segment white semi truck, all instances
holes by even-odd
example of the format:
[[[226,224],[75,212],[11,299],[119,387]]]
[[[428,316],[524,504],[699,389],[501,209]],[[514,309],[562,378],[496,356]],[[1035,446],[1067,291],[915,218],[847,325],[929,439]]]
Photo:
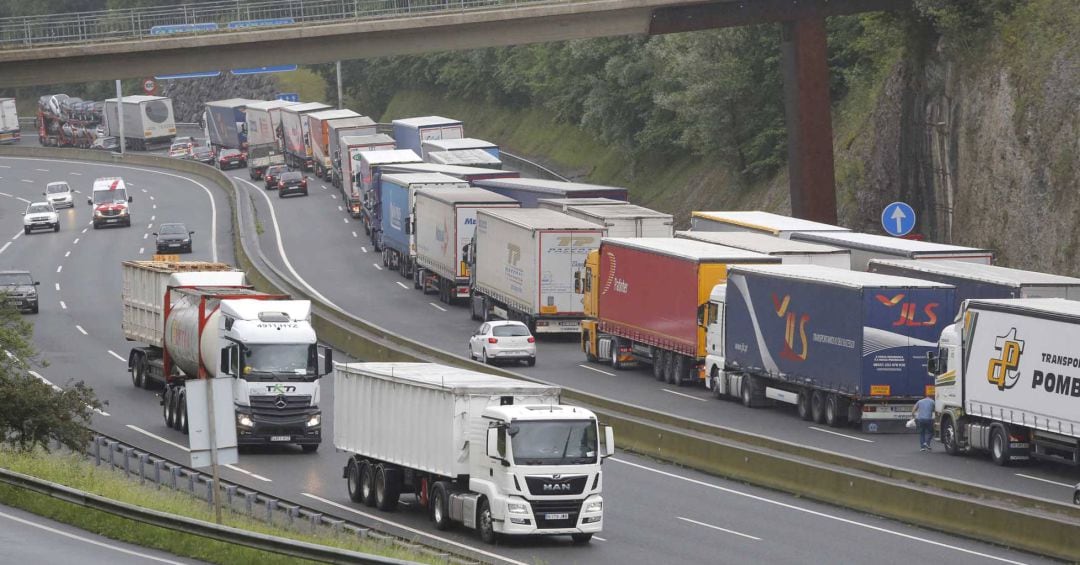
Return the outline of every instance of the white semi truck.
[[[731,231],[727,232],[717,231],[677,231],[674,237],[696,240],[717,245],[722,245],[773,256],[779,257],[783,264],[808,264],[843,269],[850,269],[851,259],[851,251],[847,249],[789,239],[783,239],[762,233]]]
[[[186,433],[188,426],[185,382],[189,379],[232,377],[238,444],[242,445],[299,444],[305,452],[316,452],[321,441],[320,377],[332,369],[332,352],[317,345],[315,332],[310,323],[310,302],[258,292],[245,284],[244,273],[224,264],[203,262],[125,261],[122,265],[123,331],[126,339],[144,344],[132,348],[126,361],[135,387],[163,386],[163,415],[167,426]],[[325,363],[320,372],[319,355],[325,355]]]
[[[169,146],[176,134],[176,128],[172,100],[166,97],[136,95],[123,97],[123,117],[124,139],[127,148],[140,151],[151,149],[157,146]],[[117,98],[105,99],[103,125],[107,135],[119,137],[121,133],[120,120]]]
[[[672,238],[674,233],[674,221],[672,215],[627,203],[620,203],[612,205],[595,205],[587,204],[580,207],[571,205],[566,207],[564,211],[568,215],[598,224],[606,228],[606,237],[649,237]]]
[[[252,180],[261,179],[268,167],[285,163],[283,148],[284,136],[281,124],[281,108],[296,105],[296,103],[282,100],[272,100],[251,103],[247,105],[245,113],[247,139],[248,145],[248,161],[249,175]]]
[[[335,365],[333,442],[336,449],[350,453],[343,470],[350,499],[385,511],[397,508],[400,494],[415,494],[418,507],[423,508],[441,531],[456,523],[478,531],[484,542],[493,543],[498,536],[570,535],[576,543],[584,543],[603,530],[602,460],[614,452],[613,428],[599,425],[596,415],[587,409],[560,404],[560,388],[430,363],[354,363]]]
[[[1080,466],[1080,357],[1075,346],[1080,340],[1080,302],[1058,298],[965,300],[955,323],[943,329],[938,350],[928,354],[928,370],[935,379],[937,431],[946,452],[952,455],[967,451],[988,451],[994,462],[1001,466],[1032,458],[1049,459]]]

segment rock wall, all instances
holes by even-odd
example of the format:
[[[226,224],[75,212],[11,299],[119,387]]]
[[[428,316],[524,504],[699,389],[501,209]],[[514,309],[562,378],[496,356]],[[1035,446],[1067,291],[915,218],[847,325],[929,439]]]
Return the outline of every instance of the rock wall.
[[[277,90],[273,78],[266,75],[252,75],[236,76],[226,73],[216,77],[162,81],[161,95],[171,97],[173,101],[175,118],[178,122],[197,123],[207,101],[222,100],[233,98],[245,98],[257,100],[268,100],[276,96]]]

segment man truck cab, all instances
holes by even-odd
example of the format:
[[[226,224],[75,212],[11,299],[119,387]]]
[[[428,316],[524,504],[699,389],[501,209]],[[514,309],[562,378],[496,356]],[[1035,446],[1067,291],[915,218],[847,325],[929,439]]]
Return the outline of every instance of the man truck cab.
[[[122,225],[126,227],[131,227],[130,203],[132,202],[132,197],[128,195],[124,181],[119,177],[105,177],[96,179],[93,186],[92,194],[88,199],[88,204],[93,207],[93,227],[97,229],[102,226],[109,225]]]

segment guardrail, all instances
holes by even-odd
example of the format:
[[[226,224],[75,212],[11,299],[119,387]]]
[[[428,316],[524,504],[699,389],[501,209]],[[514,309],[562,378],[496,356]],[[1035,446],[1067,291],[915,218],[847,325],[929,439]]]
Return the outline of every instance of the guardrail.
[[[906,470],[896,469],[877,463],[676,416],[563,387],[563,399],[592,408],[605,422],[617,426],[622,448],[703,471],[930,528],[1068,560],[1080,560],[1080,510],[1058,502]],[[250,199],[240,197],[232,181],[218,170],[198,163],[158,157],[130,154],[122,162],[118,156],[89,151],[12,147],[0,148],[0,154],[120,162],[173,169],[207,178],[228,192],[233,208],[233,234],[237,260],[256,287],[267,291],[282,292],[313,301],[313,324],[321,340],[359,359],[383,361],[432,361],[539,382],[510,371],[493,368],[414,341],[327,304],[295,284],[261,253],[255,233],[254,207]]]
[[[179,34],[202,35],[246,30],[254,27],[315,25],[361,19],[373,19],[424,15],[557,2],[559,0],[218,0],[163,7],[148,7],[0,18],[0,49],[23,49],[49,45],[130,40]]]

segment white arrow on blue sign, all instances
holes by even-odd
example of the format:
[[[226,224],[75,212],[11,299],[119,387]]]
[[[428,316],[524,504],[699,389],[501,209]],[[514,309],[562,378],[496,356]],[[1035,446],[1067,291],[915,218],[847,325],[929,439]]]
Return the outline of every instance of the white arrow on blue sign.
[[[907,235],[913,230],[916,222],[916,214],[911,206],[903,202],[894,202],[885,207],[882,213],[881,220],[884,229],[889,235],[900,237]]]

